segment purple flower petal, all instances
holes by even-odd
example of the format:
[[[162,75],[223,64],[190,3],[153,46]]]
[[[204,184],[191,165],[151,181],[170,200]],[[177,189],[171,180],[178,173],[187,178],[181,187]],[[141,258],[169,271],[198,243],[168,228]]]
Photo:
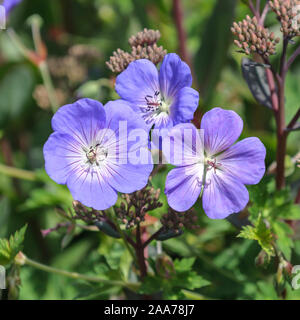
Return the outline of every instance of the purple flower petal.
[[[170,53],[165,56],[162,63],[160,70],[159,77],[160,88],[162,93],[165,98],[174,97],[179,91],[181,89],[185,87],[190,87],[192,84],[192,77],[191,72],[189,67],[186,63],[182,61],[178,55],[174,53]]]
[[[4,6],[6,12],[6,16],[7,15],[12,11],[14,7],[18,5],[21,1],[24,1],[22,0],[4,0],[2,4],[2,6]],[[0,4],[1,6],[1,2]]]
[[[250,137],[243,140],[239,142],[232,146],[224,152],[217,157],[217,161],[221,163],[221,170],[228,172],[239,180],[244,184],[256,184],[260,181],[263,176],[265,172],[265,162],[266,150],[263,144],[258,138],[254,137]]]
[[[168,163],[179,166],[189,165],[204,161],[204,151],[203,140],[200,131],[193,124],[189,123],[181,123],[172,128],[169,132],[167,136],[163,138],[162,149],[164,155]]]
[[[71,192],[74,199],[80,201],[85,205],[98,210],[103,210],[115,204],[117,200],[117,191],[126,192],[133,192],[145,186],[153,167],[151,155],[148,149],[148,128],[140,117],[123,101],[117,101],[107,104],[105,108],[99,102],[89,99],[83,99],[73,104],[62,107],[53,118],[52,124],[55,131],[49,138],[44,147],[46,170],[50,177],[58,183],[66,184]],[[143,162],[133,163],[127,162],[139,153],[144,154]],[[139,133],[142,137],[141,141],[133,141],[127,142],[132,136],[137,139]],[[121,135],[120,126],[122,122],[126,125],[126,131]],[[121,148],[125,144],[128,148]]]
[[[45,144],[43,149],[45,162],[45,169],[50,178],[56,182],[60,184],[65,184],[68,177],[74,168],[78,166],[81,160],[84,155],[82,155],[82,150],[79,143],[71,136],[67,134],[57,132],[53,132],[50,136]]]
[[[70,175],[67,181],[67,185],[74,199],[80,201],[86,206],[91,207],[97,210],[104,210],[110,207],[116,203],[117,199],[117,191],[110,186],[106,179],[105,175],[100,171],[95,171],[92,169],[85,170],[82,168]]]
[[[206,185],[205,183],[202,199],[203,204],[203,208],[207,216],[212,219],[222,219],[233,213],[236,213],[240,211],[245,208],[249,200],[249,196],[248,192],[246,188],[239,180],[234,178],[230,175],[218,170],[214,173],[213,169],[208,171],[206,177]]]
[[[120,129],[119,122],[126,122],[126,125],[128,133],[132,130],[137,129],[143,130],[149,133],[149,126],[147,126],[141,116],[132,110],[131,104],[124,100],[121,99],[113,101],[109,101],[104,107],[106,114],[106,127],[111,129],[117,133]]]
[[[194,165],[186,166],[176,168],[171,170],[167,176],[166,182],[165,193],[167,197],[168,203],[173,209],[179,212],[185,211],[192,207],[195,203],[200,194],[201,189],[202,185],[203,165],[199,164]]]
[[[122,100],[119,100],[110,102],[105,105],[105,109],[107,117],[107,127],[115,131],[117,136],[117,143],[119,144],[118,153],[115,159],[111,157],[109,158],[110,162],[106,168],[107,179],[112,187],[121,192],[126,193],[130,193],[143,188],[147,184],[149,176],[153,169],[152,159],[151,154],[147,148],[148,146],[148,141],[149,129],[141,117],[131,109],[126,101]],[[145,157],[141,158],[141,163],[130,163],[135,152],[144,152]],[[120,122],[127,127],[127,132],[120,132]],[[135,134],[136,133],[138,141],[134,140]],[[125,163],[120,163],[119,159],[124,160]],[[127,148],[122,148],[126,144],[127,144]]]
[[[127,164],[109,163],[105,169],[105,175],[107,176],[107,180],[112,187],[122,193],[130,193],[134,192],[143,188],[147,185],[149,177],[153,169],[153,164],[142,164],[134,165],[129,163]]]
[[[171,117],[172,117],[174,124],[182,123],[191,121],[198,106],[199,100],[199,93],[195,90],[189,87],[185,87],[179,90],[171,107],[170,108]]]
[[[136,110],[146,105],[146,100],[147,96],[153,96],[155,92],[158,92],[159,90],[158,72],[156,67],[153,63],[146,59],[142,59],[131,62],[129,65],[122,73],[117,76],[115,89],[121,98],[133,103],[132,107]]]
[[[201,123],[201,129],[204,129],[204,136],[205,150],[208,156],[211,156],[225,150],[233,144],[237,140],[240,135],[242,131],[243,126],[243,122],[239,115],[233,111],[228,110],[224,110],[220,108],[214,108],[204,114]]]
[[[52,127],[54,131],[58,131],[62,133],[66,133],[71,135],[80,143],[87,145],[94,137],[100,129],[104,128],[106,122],[106,118],[105,111],[103,105],[99,102],[95,100],[91,99],[81,99],[73,104],[66,105],[58,109],[52,119]]]

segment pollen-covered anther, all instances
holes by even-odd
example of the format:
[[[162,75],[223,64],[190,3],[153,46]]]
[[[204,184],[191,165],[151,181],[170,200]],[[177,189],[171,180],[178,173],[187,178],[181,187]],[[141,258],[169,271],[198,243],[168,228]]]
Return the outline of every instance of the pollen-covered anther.
[[[300,36],[300,25],[299,10],[300,0],[273,0],[268,2],[271,8],[275,13],[277,17],[281,24],[281,32],[287,37],[291,39],[296,36]]]
[[[280,40],[279,38],[275,38],[275,36],[273,32],[270,33],[269,30],[259,25],[256,17],[251,18],[248,16],[242,21],[238,22],[234,22],[231,31],[238,38],[234,42],[239,48],[244,53],[248,55],[255,52],[265,57],[275,54],[275,49],[276,45]]]

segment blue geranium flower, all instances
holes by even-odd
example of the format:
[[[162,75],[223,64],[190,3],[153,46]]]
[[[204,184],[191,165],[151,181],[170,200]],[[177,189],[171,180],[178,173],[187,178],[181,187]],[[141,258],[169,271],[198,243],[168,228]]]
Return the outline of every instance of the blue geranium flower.
[[[153,168],[150,154],[147,148],[148,138],[148,130],[143,120],[123,101],[119,100],[107,103],[104,107],[100,102],[90,99],[81,99],[75,103],[63,106],[57,111],[52,120],[52,127],[54,131],[50,136],[44,146],[45,169],[49,176],[58,183],[67,185],[74,199],[89,207],[99,210],[107,209],[117,202],[117,192],[130,193],[141,189],[147,184],[149,176]],[[146,152],[147,162],[133,164],[130,160],[131,153],[141,152],[142,148]],[[144,130],[146,139],[138,145],[127,137],[133,132],[138,130]],[[126,135],[121,135],[120,128],[120,122],[126,123]]]
[[[12,11],[14,7],[18,5],[19,3],[23,1],[24,0],[4,0],[2,4],[2,5],[5,9],[6,15],[7,15]]]
[[[192,131],[191,138],[184,141],[185,153],[183,154],[181,143],[174,144],[174,150],[170,157],[166,152],[165,155],[176,168],[170,171],[167,177],[165,191],[170,206],[177,211],[186,211],[194,205],[202,191],[202,202],[203,208],[208,217],[214,219],[222,219],[233,213],[243,210],[249,201],[249,195],[245,185],[257,184],[262,178],[265,172],[265,163],[266,149],[260,140],[255,137],[246,138],[234,144],[241,134],[243,126],[243,121],[234,111],[224,110],[220,108],[215,108],[204,114],[201,123],[201,128],[204,135],[203,139],[193,124],[180,124],[171,129],[168,135],[163,139],[166,146],[170,137],[181,137],[183,131]],[[181,159],[182,154],[184,159],[180,164],[174,162],[173,158]],[[203,141],[202,145],[198,143],[199,148],[194,146],[196,140]]]
[[[163,61],[159,73],[156,67],[151,61],[144,59],[137,60],[130,63],[128,67],[116,78],[116,90],[121,98],[129,102],[133,110],[141,114],[146,123],[150,127],[155,127],[156,129],[171,128],[176,124],[188,122],[192,120],[199,101],[199,95],[197,91],[191,88],[192,82],[192,77],[190,69],[187,64],[180,59],[178,55],[171,53],[166,55]]]

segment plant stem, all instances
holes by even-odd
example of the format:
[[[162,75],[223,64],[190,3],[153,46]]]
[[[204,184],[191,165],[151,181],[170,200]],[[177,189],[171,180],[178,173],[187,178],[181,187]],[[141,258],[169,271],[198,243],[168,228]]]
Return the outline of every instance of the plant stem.
[[[294,52],[291,56],[286,64],[286,70],[290,69],[289,68],[300,53],[300,45]]]
[[[32,181],[36,181],[37,179],[36,174],[33,172],[8,166],[1,164],[0,165],[0,173],[2,173],[8,176],[15,178]]]
[[[56,94],[54,88],[46,61],[42,61],[39,65],[39,70],[40,70],[43,81],[44,84],[48,94],[49,99],[53,113],[55,113],[57,110],[59,106],[57,101]]]
[[[153,234],[144,242],[143,247],[144,248],[145,248],[161,233],[163,229],[163,227],[160,228],[160,229]]]
[[[194,82],[196,85],[196,79],[197,79],[194,68],[193,63],[187,48],[187,38],[185,29],[183,23],[184,19],[183,14],[183,10],[181,0],[173,0],[173,15],[176,28],[178,37],[179,47],[179,54],[181,57],[190,67]]]
[[[138,224],[136,230],[136,252],[138,263],[140,270],[141,279],[142,279],[147,276],[147,268],[145,260],[144,251],[144,247],[142,243],[141,237],[141,233],[140,224]]]
[[[122,281],[104,279],[99,277],[80,274],[76,272],[71,272],[52,267],[42,264],[31,259],[22,254],[23,264],[26,264],[35,268],[43,271],[60,275],[68,277],[73,279],[84,280],[90,282],[105,284],[108,284],[114,286],[119,286],[128,288],[132,290],[137,290],[140,284],[138,283],[134,283]]]
[[[267,14],[269,10],[269,5],[267,2],[264,8],[260,17],[259,24],[262,25],[263,25]]]
[[[252,0],[249,0],[249,7],[253,14],[254,14],[258,21],[260,20],[260,15],[259,11],[255,10],[257,9],[255,8]]]
[[[128,241],[129,239],[126,234],[122,231],[118,223],[115,212],[113,207],[112,206],[109,210],[110,215],[108,216],[112,219],[117,230],[121,236],[123,240],[124,244],[131,255],[134,261],[137,263],[137,257],[136,257],[134,252],[132,249],[129,245],[129,242],[135,249],[136,244],[130,239],[132,241]]]
[[[292,130],[300,117],[300,108],[299,108],[295,115],[292,119],[288,125],[286,129],[288,132]]]
[[[284,91],[285,93],[284,86],[284,79],[279,79],[279,93],[278,91],[279,98],[279,106],[278,110],[275,114],[277,126],[277,142],[276,159],[277,163],[276,176],[276,185],[278,191],[285,186],[284,167],[286,150],[286,146],[287,134],[285,126],[285,106]]]
[[[285,159],[287,140],[287,136],[285,118],[285,78],[287,70],[286,67],[286,58],[288,43],[288,38],[284,37],[283,46],[283,51],[281,56],[280,67],[280,73],[277,77],[278,87],[278,98],[279,102],[278,109],[275,113],[276,122],[277,126],[277,148],[276,159],[277,163],[276,176],[276,186],[277,190],[282,189],[285,185],[285,178],[284,173]]]

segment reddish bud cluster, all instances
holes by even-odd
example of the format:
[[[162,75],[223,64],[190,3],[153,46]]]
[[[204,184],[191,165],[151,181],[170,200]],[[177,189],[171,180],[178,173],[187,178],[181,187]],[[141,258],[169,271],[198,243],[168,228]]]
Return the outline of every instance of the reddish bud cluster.
[[[276,45],[280,40],[279,38],[275,38],[275,36],[273,32],[270,33],[267,29],[259,25],[256,16],[251,19],[248,15],[244,20],[238,23],[234,22],[231,31],[238,39],[233,42],[241,49],[241,51],[248,55],[255,52],[265,57],[275,54],[275,49]]]
[[[300,1],[298,0],[273,0],[268,2],[272,10],[274,11],[278,18],[281,24],[281,30],[286,37],[292,38],[296,36],[300,36],[300,18],[296,17],[299,12]]]

